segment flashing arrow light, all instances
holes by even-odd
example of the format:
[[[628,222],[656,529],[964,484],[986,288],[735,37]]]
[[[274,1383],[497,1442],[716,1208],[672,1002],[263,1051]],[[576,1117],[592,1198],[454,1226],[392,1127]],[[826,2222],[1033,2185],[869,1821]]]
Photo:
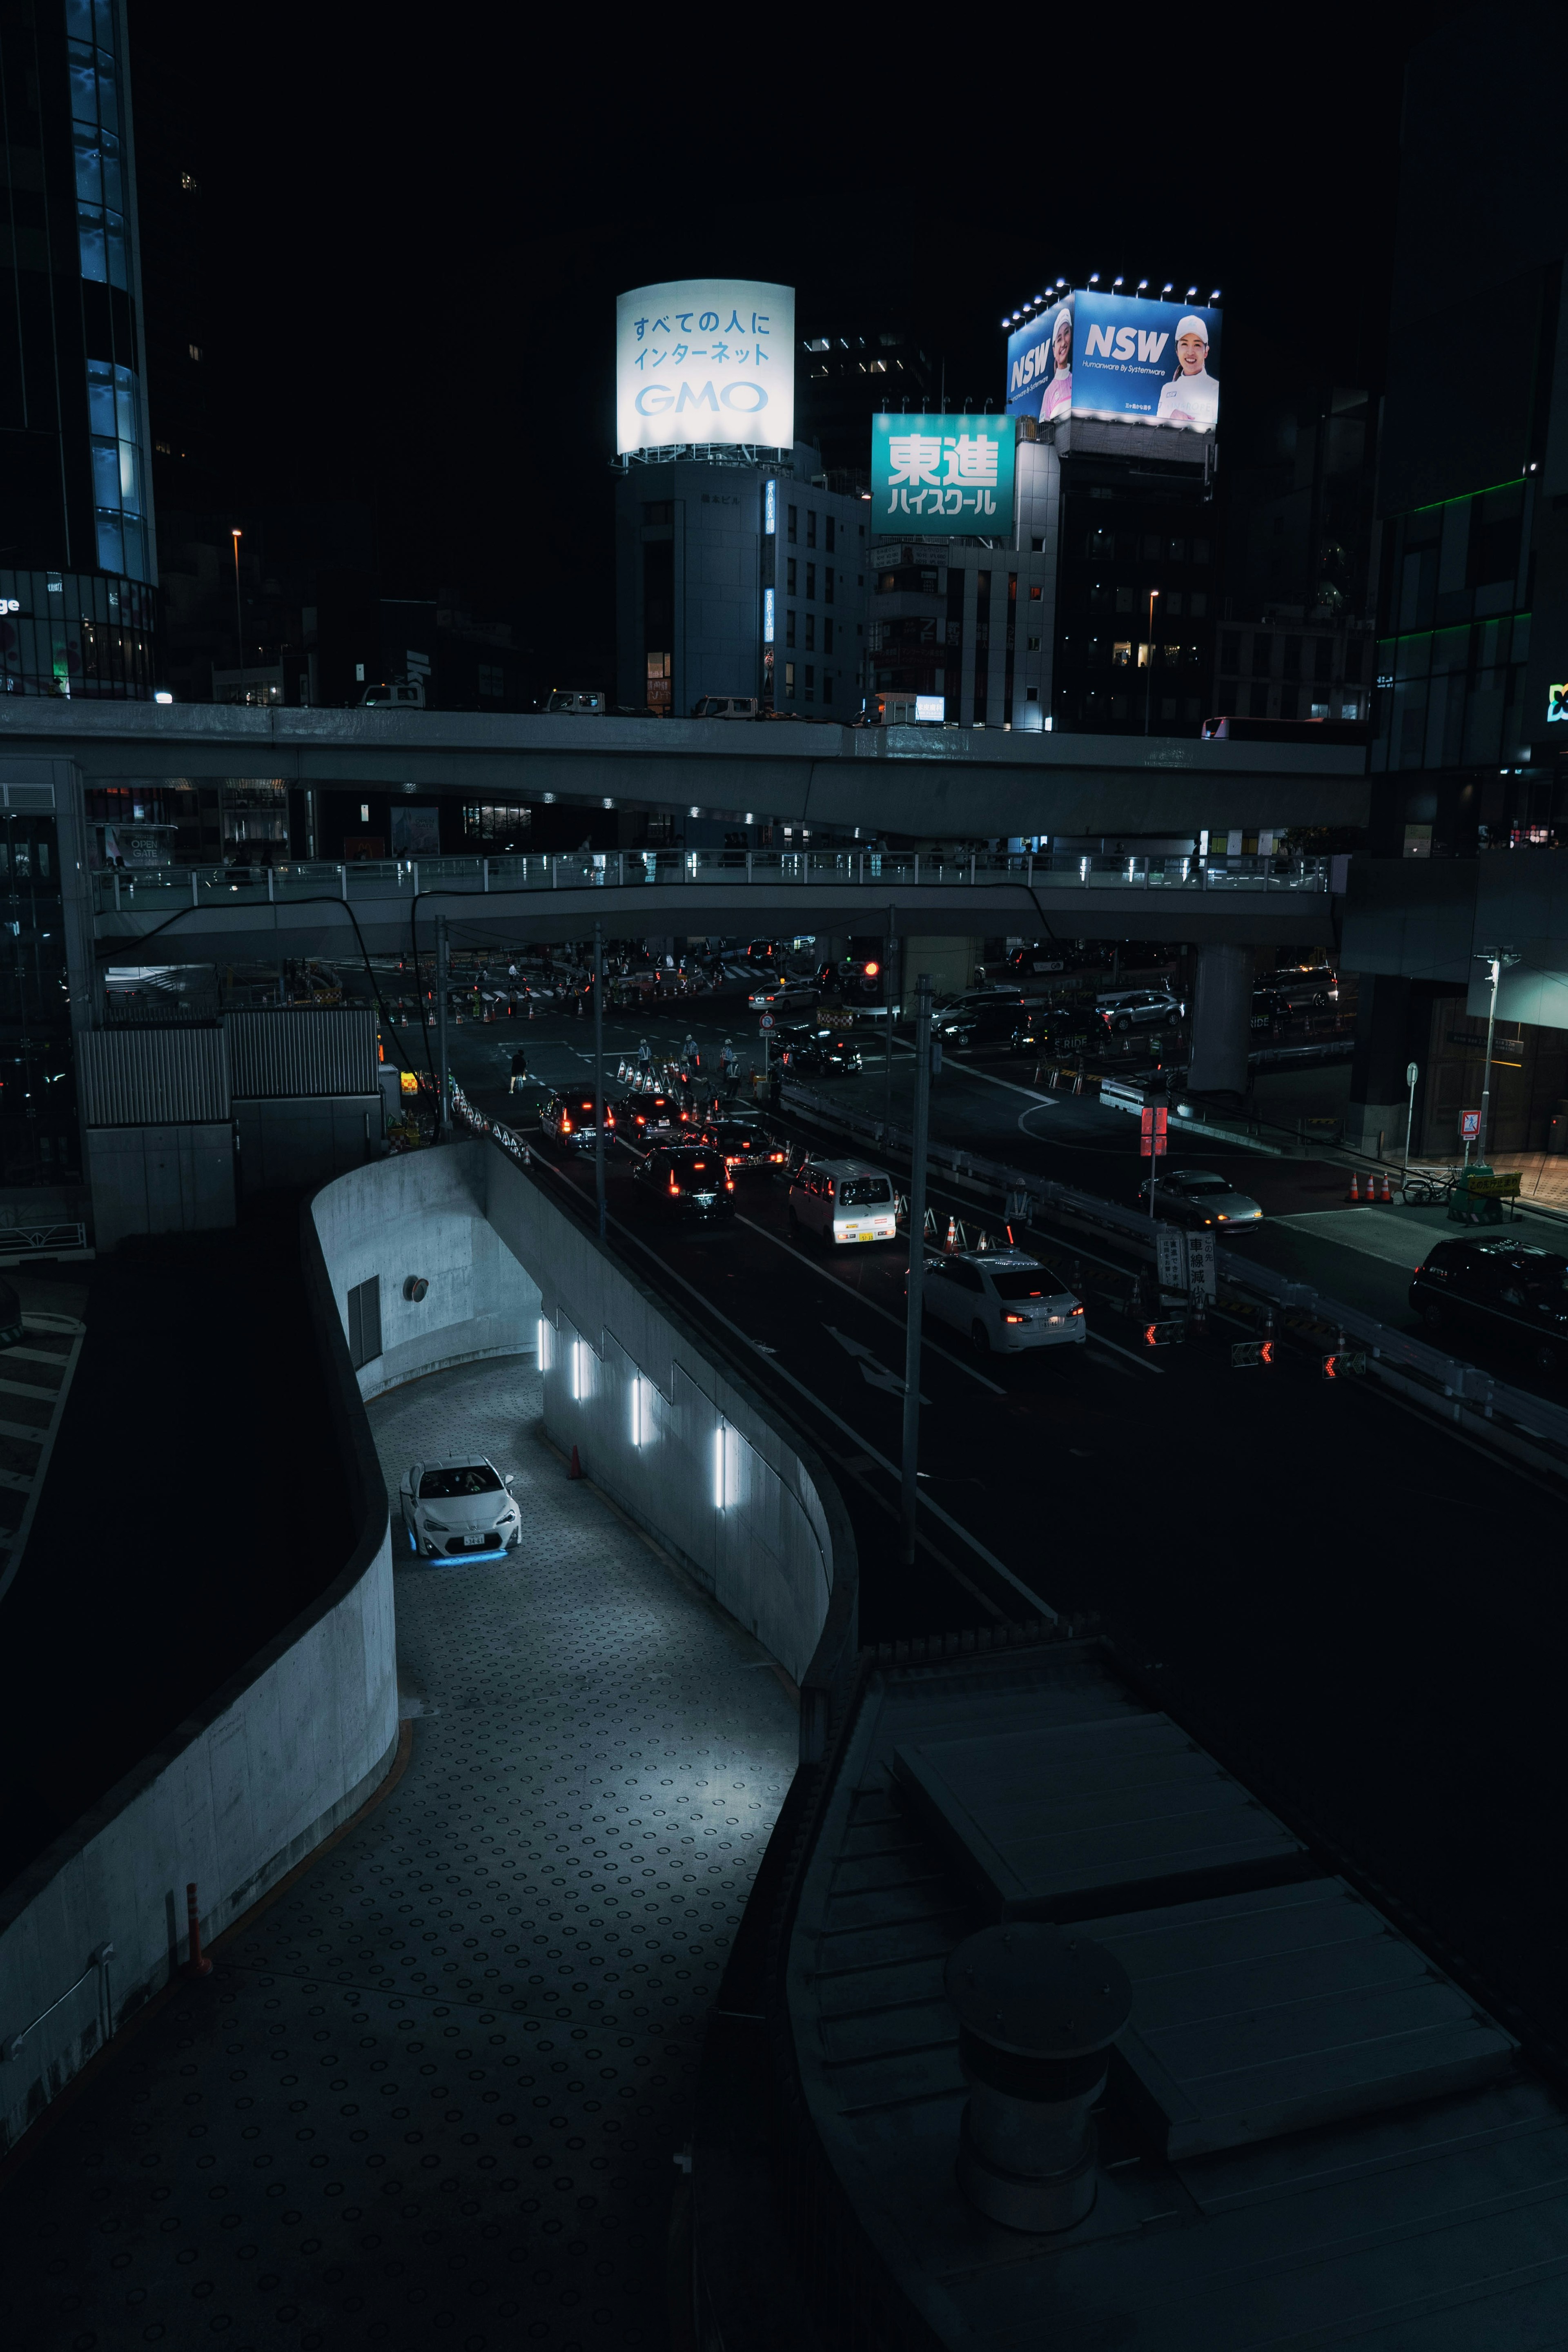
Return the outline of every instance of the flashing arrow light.
[[[1275,1342],[1269,1339],[1257,1341],[1232,1342],[1230,1352],[1230,1361],[1233,1369],[1258,1367],[1273,1367]]]
[[[1338,1351],[1321,1358],[1321,1377],[1326,1380],[1337,1380],[1349,1377],[1364,1375],[1366,1369],[1366,1356],[1364,1352],[1352,1352]]]
[[[1142,1326],[1142,1343],[1150,1348],[1184,1342],[1185,1336],[1185,1324],[1178,1320],[1152,1321]]]

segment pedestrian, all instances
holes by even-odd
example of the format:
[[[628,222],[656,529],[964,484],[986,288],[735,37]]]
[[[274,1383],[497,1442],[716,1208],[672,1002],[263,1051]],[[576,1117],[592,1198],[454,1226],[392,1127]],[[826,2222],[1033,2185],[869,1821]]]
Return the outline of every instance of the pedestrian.
[[[647,1040],[645,1036],[639,1043],[637,1053],[638,1075],[645,1078],[651,1075],[652,1066],[652,1057],[651,1049]]]
[[[700,1070],[700,1056],[694,1036],[689,1030],[686,1035],[682,1050],[683,1060],[693,1068]]]
[[[731,1041],[727,1038],[722,1044],[719,1056],[721,1085],[727,1099],[732,1100],[739,1074],[738,1060]]]
[[[521,1084],[526,1083],[529,1074],[525,1049],[521,1045],[511,1055],[509,1094],[516,1094]]]

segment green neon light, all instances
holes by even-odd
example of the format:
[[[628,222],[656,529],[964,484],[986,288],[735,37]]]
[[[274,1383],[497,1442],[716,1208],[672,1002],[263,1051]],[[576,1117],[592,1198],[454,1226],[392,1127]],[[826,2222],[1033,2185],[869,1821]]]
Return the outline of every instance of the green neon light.
[[[1489,495],[1502,488],[1521,486],[1529,479],[1522,472],[1520,477],[1471,492],[1460,494],[1447,499],[1426,503],[1412,509],[1404,510],[1405,514],[1433,511],[1450,506]]]
[[[1500,625],[1503,622],[1531,618],[1531,608],[1523,608],[1499,614],[1489,614],[1473,621],[1446,625],[1442,628],[1414,632],[1376,639],[1378,647],[1430,639],[1447,635],[1468,634],[1470,629]]]

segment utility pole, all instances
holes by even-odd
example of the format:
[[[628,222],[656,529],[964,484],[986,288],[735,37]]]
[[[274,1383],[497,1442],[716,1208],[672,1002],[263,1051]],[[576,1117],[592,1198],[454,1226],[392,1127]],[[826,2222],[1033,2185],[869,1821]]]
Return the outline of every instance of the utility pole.
[[[1148,629],[1145,724],[1143,732],[1147,738],[1151,731],[1152,702],[1155,651],[1154,639],[1154,611],[1156,600],[1160,592],[1157,588],[1150,591]]]
[[[885,1016],[884,1136],[890,1127],[891,1075],[893,1039],[893,965],[896,942],[896,907],[889,905],[887,935],[884,945],[883,992]]]
[[[447,1024],[447,982],[448,947],[446,918],[438,916],[437,919],[437,944],[436,967],[439,1097],[437,1128],[437,1141],[449,1140],[449,1092]]]
[[[605,1141],[605,1110],[603,1076],[603,921],[595,920],[594,953],[595,1094],[595,1164],[598,1236],[602,1242],[606,1238],[607,1222]]]
[[[244,673],[243,629],[241,612],[239,547],[242,531],[237,528],[230,530],[233,548],[237,627],[237,665],[238,671],[238,690],[243,700]]]
[[[924,1225],[931,1048],[931,982],[929,974],[920,974],[917,981],[915,1039],[915,1092],[910,1187],[909,1200],[909,1257],[901,1459],[901,1503],[905,1562],[913,1564],[916,1531]]]

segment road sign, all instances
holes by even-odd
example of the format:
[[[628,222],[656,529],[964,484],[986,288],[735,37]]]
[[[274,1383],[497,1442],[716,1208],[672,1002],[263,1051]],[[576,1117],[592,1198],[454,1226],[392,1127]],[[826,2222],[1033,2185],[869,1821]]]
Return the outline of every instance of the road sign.
[[[1521,1192],[1521,1175],[1518,1171],[1479,1173],[1472,1170],[1468,1174],[1465,1188],[1469,1194],[1476,1197],[1518,1197]]]
[[[1215,1237],[1211,1231],[1191,1233],[1185,1236],[1189,1288],[1201,1286],[1208,1301],[1215,1302],[1217,1297],[1215,1256]]]
[[[1363,1352],[1337,1352],[1321,1358],[1321,1375],[1326,1380],[1335,1380],[1348,1377],[1364,1375],[1366,1369],[1366,1354]]]
[[[760,1017],[759,1027],[763,1032],[771,1031],[775,1025],[774,1018],[773,1014],[764,1012]]]
[[[1258,1341],[1232,1342],[1230,1352],[1230,1361],[1233,1369],[1258,1367],[1271,1368],[1274,1363],[1274,1343],[1270,1339]]]
[[[1188,1287],[1185,1242],[1187,1237],[1179,1231],[1162,1226],[1156,1234],[1156,1265],[1161,1290],[1184,1292]]]
[[[1185,1323],[1179,1320],[1157,1320],[1146,1323],[1142,1327],[1142,1341],[1147,1348],[1183,1343],[1185,1338]]]
[[[1459,1132],[1464,1140],[1473,1140],[1479,1138],[1480,1128],[1480,1114],[1479,1109],[1461,1111]]]

